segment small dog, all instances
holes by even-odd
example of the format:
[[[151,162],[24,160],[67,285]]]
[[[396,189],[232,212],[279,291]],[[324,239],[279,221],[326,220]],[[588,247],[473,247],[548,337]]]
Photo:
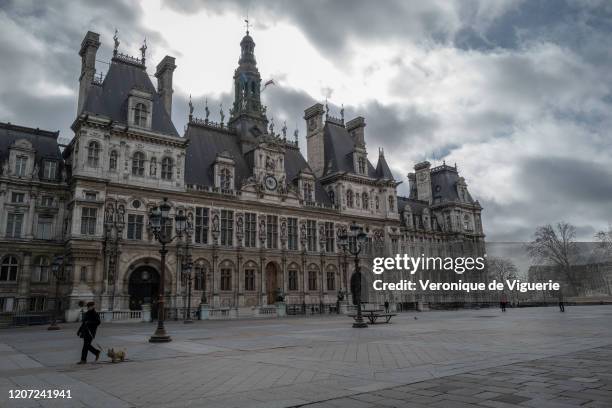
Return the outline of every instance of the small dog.
[[[107,357],[111,358],[112,363],[115,363],[119,361],[124,362],[127,357],[127,352],[124,350],[119,350],[115,351],[114,348],[110,348],[107,353]]]

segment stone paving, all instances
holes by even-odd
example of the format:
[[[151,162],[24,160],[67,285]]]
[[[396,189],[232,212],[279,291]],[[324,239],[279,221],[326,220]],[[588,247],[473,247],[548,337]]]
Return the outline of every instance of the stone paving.
[[[61,331],[47,332],[45,327],[0,330],[0,407],[58,406],[87,407],[370,407],[375,406],[432,407],[565,407],[569,406],[612,407],[612,306],[569,307],[564,315],[555,308],[510,309],[503,314],[497,310],[411,313],[402,313],[388,325],[383,324],[363,329],[350,328],[350,319],[343,316],[301,317],[268,320],[206,321],[186,325],[172,321],[166,326],[174,341],[166,344],[149,344],[146,339],[154,330],[154,324],[102,324],[97,339],[102,346],[127,348],[129,362],[113,364],[103,357],[100,362],[76,366],[81,346],[74,323],[63,325]],[[8,398],[10,389],[71,389],[71,400],[12,400]]]

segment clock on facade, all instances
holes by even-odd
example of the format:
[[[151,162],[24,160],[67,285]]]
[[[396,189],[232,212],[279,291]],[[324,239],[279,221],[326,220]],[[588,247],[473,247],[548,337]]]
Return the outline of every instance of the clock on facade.
[[[265,185],[267,189],[272,191],[276,189],[277,185],[277,181],[275,177],[271,175],[269,175],[265,177]]]

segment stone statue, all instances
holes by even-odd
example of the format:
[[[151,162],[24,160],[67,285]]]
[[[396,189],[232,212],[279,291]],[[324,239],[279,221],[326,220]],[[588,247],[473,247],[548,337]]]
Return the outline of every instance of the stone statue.
[[[194,111],[194,107],[191,99],[191,95],[190,93],[189,100],[189,116],[192,117]]]
[[[267,156],[266,155],[266,160],[265,164],[266,166],[266,170],[270,170],[271,171],[275,170],[275,163],[273,159],[271,157]]]
[[[343,103],[340,111],[342,121],[344,121],[344,112],[345,114]]]
[[[270,134],[274,135],[274,120],[272,117],[270,123],[269,128]]]
[[[209,118],[210,113],[207,102],[207,98],[206,97],[205,104],[205,119],[207,123]]]
[[[146,39],[145,37],[143,45],[140,49],[142,58],[142,61],[144,64],[146,52],[147,48]]]
[[[118,51],[118,48],[120,44],[118,37],[118,31],[119,30],[115,29],[114,38],[113,36],[114,44],[114,52],[113,50],[114,55],[116,55]]]
[[[221,102],[220,107],[220,120],[221,126],[224,122],[225,114],[224,115],[222,104]]]
[[[294,135],[296,145],[298,143],[298,139],[299,131],[297,128],[294,131]]]
[[[286,140],[287,129],[286,122],[287,121],[284,121],[282,129],[283,139]]]

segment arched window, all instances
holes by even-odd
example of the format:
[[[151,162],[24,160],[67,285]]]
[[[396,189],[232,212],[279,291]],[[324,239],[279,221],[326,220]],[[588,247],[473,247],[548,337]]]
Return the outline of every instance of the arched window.
[[[162,165],[161,178],[165,180],[171,180],[173,175],[173,162],[172,158],[168,157],[166,157],[162,159]]]
[[[354,204],[354,194],[352,190],[348,190],[346,194],[347,207],[349,208],[353,208]]]
[[[464,216],[464,229],[467,230],[471,230],[470,221],[470,219],[468,215],[466,213]]]
[[[49,269],[50,263],[48,258],[44,256],[40,256],[35,264],[35,268],[32,275],[32,282],[47,282],[49,275]]]
[[[389,204],[389,211],[393,212],[394,210],[395,212],[394,205],[394,198],[393,196],[389,196],[388,200]]]
[[[333,190],[329,190],[328,195],[330,200],[332,204],[335,204],[335,194]]]
[[[312,202],[313,200],[313,189],[312,184],[308,182],[304,182],[303,188],[303,192],[304,200],[307,202]]]
[[[358,165],[359,169],[358,170],[360,174],[366,174],[366,161],[364,157],[360,157],[358,160]]]
[[[2,260],[0,267],[0,281],[17,281],[17,274],[19,266],[18,260],[15,256],[9,255]]]
[[[147,109],[144,103],[138,103],[135,105],[134,112],[134,124],[137,126],[145,127],[147,124]]]
[[[220,170],[220,188],[224,190],[228,190],[232,189],[232,179],[231,172],[228,168],[224,168]]]
[[[370,209],[369,208],[369,197],[367,193],[363,193],[362,196],[362,208],[366,210]]]
[[[150,160],[150,168],[149,175],[153,177],[156,177],[157,175],[157,161],[155,157],[152,157]]]
[[[113,150],[112,152],[111,150],[109,161],[109,170],[117,170],[117,164],[118,156],[117,151]]]
[[[99,143],[95,141],[91,141],[88,145],[88,165],[91,167],[97,167],[99,163],[99,159],[100,147]]]
[[[144,153],[140,152],[136,152],[133,156],[132,161],[132,174],[136,176],[144,176],[144,168],[145,158]]]
[[[195,268],[195,273],[194,290],[205,291],[206,289],[205,278],[206,280],[206,270],[205,266],[201,265],[197,265]]]
[[[232,285],[231,279],[232,275],[232,269],[226,268],[221,268],[220,273],[220,290],[224,291],[228,291],[232,290],[231,284]]]

